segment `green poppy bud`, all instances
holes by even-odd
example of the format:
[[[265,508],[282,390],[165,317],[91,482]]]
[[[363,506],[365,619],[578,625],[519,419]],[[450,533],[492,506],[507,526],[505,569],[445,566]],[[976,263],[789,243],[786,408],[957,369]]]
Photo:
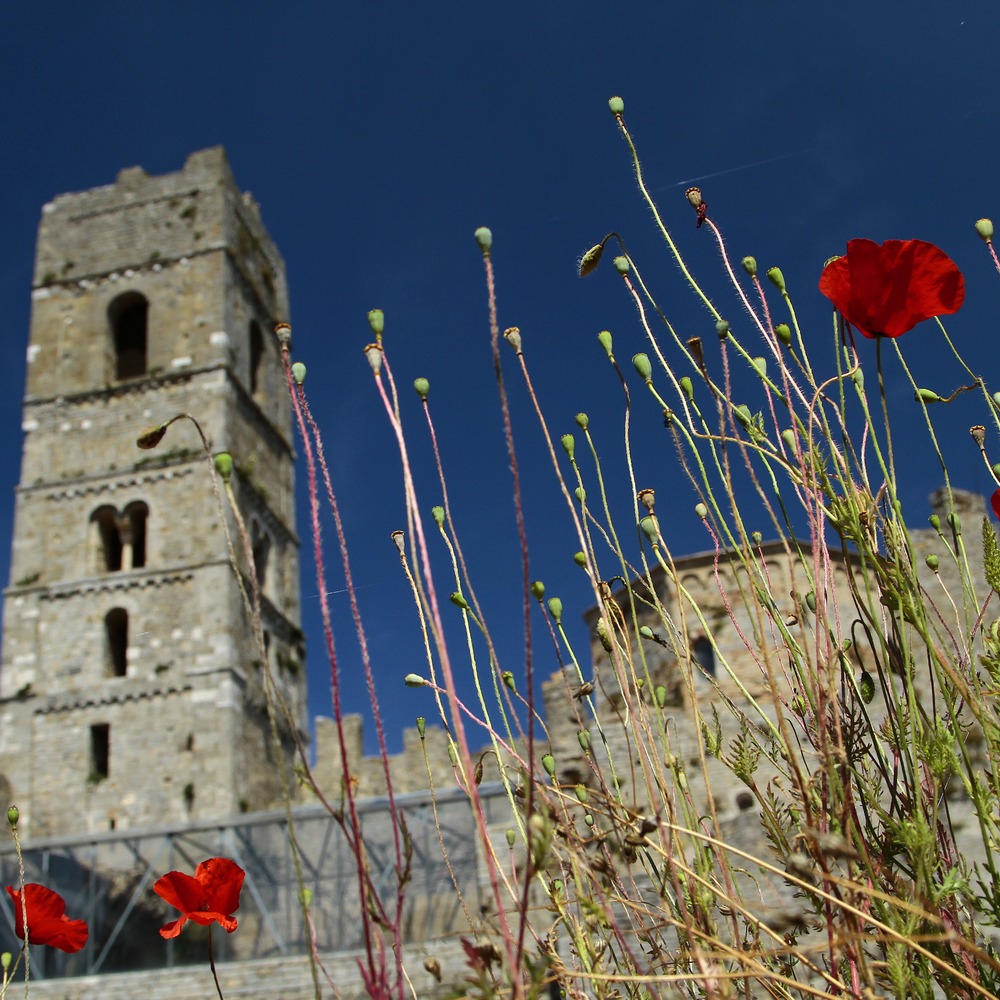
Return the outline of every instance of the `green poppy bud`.
[[[754,368],[761,377],[766,377],[767,373],[767,363],[765,357],[754,357],[751,362]]]
[[[303,384],[306,376],[306,367],[304,363],[298,362],[291,365],[291,372],[296,384],[301,385]]]
[[[623,114],[624,108],[624,104],[623,99],[617,96],[614,96],[609,99],[608,104],[611,113],[617,117]]]
[[[506,687],[513,692],[516,693],[516,682],[513,673],[508,670],[504,670],[501,675],[502,680]]]
[[[861,676],[859,683],[859,687],[862,700],[865,704],[870,704],[874,698],[875,694],[875,684],[873,678],[868,672],[863,670]]]
[[[575,787],[575,793],[579,802],[583,803],[588,800],[588,790],[584,784],[577,784]]]
[[[693,402],[693,384],[691,378],[687,376],[683,376],[679,381],[679,385],[682,391],[689,402]]]
[[[641,530],[652,543],[658,543],[660,531],[657,518],[653,515],[648,515],[640,519],[639,526]]]
[[[585,277],[594,271],[597,267],[601,259],[604,247],[604,243],[599,243],[586,251],[581,258],[578,265],[578,273],[580,277]]]
[[[449,594],[449,599],[453,604],[461,609],[466,611],[470,610],[470,606],[460,591],[456,591]]]
[[[815,591],[809,591],[805,596],[805,602],[809,610],[812,612],[816,612],[817,602]]]
[[[432,517],[436,524],[439,528],[443,526],[445,519],[445,510],[443,506],[439,505],[435,505],[431,510]]]
[[[975,227],[978,234],[986,243],[991,243],[994,233],[994,227],[991,220],[987,218],[981,218],[975,223]]]
[[[553,754],[546,754],[542,756],[541,761],[543,767],[547,774],[551,777],[555,776],[556,764]]]
[[[613,357],[612,352],[612,336],[610,332],[611,331],[603,330],[596,337],[610,359]]]
[[[638,353],[633,356],[632,361],[634,367],[638,374],[647,382],[651,380],[652,369],[650,361],[648,357],[645,353]]]
[[[232,474],[234,466],[232,456],[227,452],[220,452],[215,456],[214,461],[215,469],[218,475],[222,478],[224,482],[228,482]]]
[[[768,269],[766,273],[768,278],[771,282],[783,294],[786,290],[785,280],[782,271],[775,266]]]
[[[578,742],[581,748],[585,753],[589,753],[591,749],[591,737],[589,732],[587,729],[578,730]]]
[[[942,401],[942,397],[934,391],[926,388],[917,388],[915,395],[915,400],[924,403],[934,403]]]
[[[717,320],[715,325],[717,334],[720,340],[723,340],[727,338],[731,330],[730,323],[724,319]]]
[[[428,681],[418,674],[414,673],[408,673],[404,678],[404,682],[406,686],[415,687],[419,687],[427,685]]]
[[[940,531],[941,527],[941,523],[939,515],[935,514],[931,514],[928,520],[931,526],[935,531]]]
[[[537,600],[541,600],[544,596],[545,590],[545,584],[541,581],[533,581],[530,586],[530,592]]]
[[[851,375],[852,380],[858,390],[863,392],[865,383],[862,369],[859,366]]]
[[[790,428],[788,428],[781,432],[781,438],[789,451],[794,452],[796,443],[796,434],[794,430]]]
[[[12,829],[16,829],[19,819],[19,811],[16,805],[12,805],[8,808],[7,813],[8,823]]]
[[[775,326],[774,331],[777,338],[784,346],[790,346],[792,339],[792,332],[790,327],[785,323],[780,323]]]
[[[416,719],[416,727],[420,738],[424,740],[426,727],[426,718],[422,716],[418,716]]]
[[[948,514],[946,519],[949,526],[956,534],[961,534],[962,529],[961,526],[961,521],[958,515],[952,512]]]
[[[368,312],[367,316],[370,328],[377,338],[381,338],[384,330],[384,315],[382,309],[373,309]]]
[[[548,608],[551,615],[557,625],[561,623],[563,611],[563,606],[562,601],[558,598],[551,598],[547,603]]]
[[[627,257],[623,256],[618,256],[614,258],[613,264],[620,275],[624,276],[628,274],[630,270],[630,263]]]
[[[656,686],[654,692],[657,706],[662,709],[667,703],[667,694],[668,696],[667,688],[662,684]]]
[[[561,443],[567,455],[571,461],[574,459],[575,451],[575,441],[572,434],[567,433],[561,436]]]
[[[416,378],[413,384],[414,389],[422,401],[426,401],[429,391],[429,381],[425,378]]]
[[[509,849],[513,849],[516,842],[516,831],[511,828],[507,828],[505,832],[506,839]]]
[[[456,767],[458,763],[458,753],[454,742],[448,742],[448,753],[450,761],[453,767]]]
[[[589,827],[593,827],[594,823],[594,817],[588,813],[584,818],[585,824]]]
[[[586,555],[583,551],[574,552],[573,560],[580,568],[586,568],[587,564],[587,559]]]
[[[931,571],[936,573],[939,568],[940,561],[937,555],[932,553],[925,557],[925,561],[926,565]]]
[[[654,640],[655,634],[649,626],[643,625],[638,630],[641,637],[648,640]]]
[[[582,487],[575,487],[574,494],[579,503],[583,503],[586,498],[586,492],[585,488],[581,486]]]
[[[488,255],[491,249],[493,239],[491,230],[487,227],[480,227],[475,230],[474,236],[476,241],[484,255]]]
[[[575,415],[575,421],[581,429],[586,430],[589,425],[589,418],[587,414],[583,412],[581,412]]]

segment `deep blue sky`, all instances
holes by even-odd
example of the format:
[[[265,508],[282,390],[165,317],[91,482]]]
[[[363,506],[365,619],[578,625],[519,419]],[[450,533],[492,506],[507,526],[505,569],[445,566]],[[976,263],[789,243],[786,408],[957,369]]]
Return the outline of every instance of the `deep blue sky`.
[[[705,2],[504,4],[131,2],[55,3],[37,0],[0,9],[3,142],[0,163],[4,252],[0,261],[0,309],[4,318],[0,419],[7,445],[0,457],[0,537],[8,537],[19,456],[19,425],[34,243],[41,206],[57,194],[112,182],[121,167],[139,164],[152,174],[177,170],[191,150],[224,143],[240,186],[253,192],[288,266],[297,357],[309,365],[308,387],[327,440],[391,730],[432,709],[426,694],[401,688],[399,677],[421,669],[419,639],[388,533],[404,524],[398,458],[360,349],[369,338],[365,315],[375,305],[386,310],[386,348],[400,383],[426,375],[449,469],[453,512],[504,655],[504,667],[520,675],[519,576],[507,469],[492,371],[481,260],[471,237],[476,225],[493,227],[502,326],[518,325],[555,434],[574,429],[572,414],[586,409],[610,456],[620,449],[620,393],[594,336],[611,328],[622,361],[646,345],[610,266],[583,282],[574,275],[577,256],[611,229],[621,232],[686,336],[713,333],[657,241],[606,102],[617,93],[676,238],[720,301],[729,302],[713,248],[682,197],[686,181],[697,178],[734,254],[782,266],[803,322],[829,341],[829,308],[815,288],[822,263],[853,237],[928,239],[952,255],[966,274],[970,301],[948,328],[990,378],[1000,284],[971,225],[979,215],[1000,214],[998,91],[994,56],[1000,9],[986,2],[786,3]],[[576,546],[508,352],[505,357],[526,484],[534,576],[563,596],[581,653],[586,639],[578,618],[591,598],[570,558]],[[654,487],[679,553],[708,547],[689,511],[694,500],[666,444],[654,437],[637,456],[640,482]],[[313,712],[329,712],[329,685],[318,630],[318,593],[309,558],[303,558],[303,589]],[[991,488],[964,429],[984,414],[955,405],[952,471],[959,486]],[[926,518],[926,497],[941,478],[922,439],[913,438],[904,496],[916,522]],[[909,353],[943,394],[958,383],[929,324]],[[334,594],[348,708],[365,704],[343,595]],[[405,414],[423,470],[421,505],[439,503],[414,395]],[[556,662],[542,646],[536,669],[547,675]],[[628,513],[627,484],[617,483],[618,498]]]

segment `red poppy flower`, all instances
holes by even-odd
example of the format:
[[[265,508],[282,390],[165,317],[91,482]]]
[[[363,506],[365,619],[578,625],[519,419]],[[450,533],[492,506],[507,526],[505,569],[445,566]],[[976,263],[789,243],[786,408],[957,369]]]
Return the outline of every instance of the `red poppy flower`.
[[[991,500],[992,509],[999,520],[1000,518],[1000,490],[998,490],[993,493]]]
[[[15,916],[15,935],[24,940],[24,909],[27,910],[29,937],[30,944],[48,945],[68,953],[75,953],[82,949],[88,940],[89,930],[85,920],[71,920],[65,915],[66,905],[62,897],[54,891],[38,883],[26,883],[23,888],[24,904],[22,908],[22,893],[9,886],[5,888],[13,901]]]
[[[854,239],[848,243],[846,255],[834,260],[824,268],[819,283],[819,290],[831,300],[847,321],[868,338],[897,337],[911,329],[918,323],[932,317],[957,312],[963,303],[965,294],[963,275],[953,261],[935,245],[919,240],[890,240],[881,245],[865,239]]]
[[[245,874],[244,870],[229,858],[210,858],[198,864],[193,877],[178,871],[171,871],[156,881],[153,890],[172,906],[182,911],[182,916],[162,927],[160,933],[165,938],[177,937],[188,918],[205,927],[217,921],[229,934],[237,928],[237,920],[231,915],[239,906],[239,898]]]

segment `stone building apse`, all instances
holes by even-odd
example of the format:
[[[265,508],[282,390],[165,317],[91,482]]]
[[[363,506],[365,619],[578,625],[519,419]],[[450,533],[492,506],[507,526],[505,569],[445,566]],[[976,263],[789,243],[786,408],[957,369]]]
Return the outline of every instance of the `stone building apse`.
[[[262,616],[267,656],[295,722],[282,724],[283,754],[291,756],[290,725],[305,733],[305,673],[300,604],[290,404],[272,328],[289,317],[284,263],[263,225],[256,202],[238,189],[221,147],[193,153],[179,172],[153,177],[138,167],[121,171],[114,184],[58,197],[44,207],[37,242],[23,415],[24,447],[15,511],[10,581],[4,599],[0,685],[0,800],[20,806],[24,835],[42,837],[184,823],[265,808],[278,802],[285,768],[277,764],[261,683],[262,667],[230,561],[205,452],[193,423],[178,420],[154,452],[136,448],[138,434],[182,412],[198,418],[213,451],[230,451],[237,468],[232,480],[262,586]]]

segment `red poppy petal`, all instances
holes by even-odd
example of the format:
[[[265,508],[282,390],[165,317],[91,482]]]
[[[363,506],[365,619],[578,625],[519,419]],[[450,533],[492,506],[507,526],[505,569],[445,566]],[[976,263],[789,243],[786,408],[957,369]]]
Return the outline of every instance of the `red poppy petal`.
[[[177,871],[171,871],[157,880],[153,887],[154,891],[169,904],[186,913],[196,910],[201,910],[205,904],[204,888],[200,881],[184,873]]]
[[[177,937],[187,919],[187,915],[183,915],[177,919],[167,924],[160,928],[160,933],[163,938],[170,938]]]
[[[24,886],[24,906],[27,910],[29,935],[30,942],[40,945],[48,945],[67,952],[79,951],[85,944],[89,935],[89,928],[84,920],[71,920],[65,916],[65,902],[59,894],[44,886],[36,883],[29,883]],[[7,886],[8,893],[14,902],[15,914],[15,932],[19,938],[24,939],[24,930],[21,894]]]
[[[230,914],[239,908],[239,900],[245,873],[241,867],[228,858],[211,858],[199,864],[194,876],[202,886],[206,903],[211,910],[224,914]]]
[[[219,923],[228,933],[232,933],[237,927],[237,919],[231,916],[225,914],[213,912],[203,911],[187,915],[191,921],[203,926],[207,926],[213,923]]]
[[[991,497],[991,502],[992,508],[996,516],[1000,519],[1000,490],[996,490]]]

